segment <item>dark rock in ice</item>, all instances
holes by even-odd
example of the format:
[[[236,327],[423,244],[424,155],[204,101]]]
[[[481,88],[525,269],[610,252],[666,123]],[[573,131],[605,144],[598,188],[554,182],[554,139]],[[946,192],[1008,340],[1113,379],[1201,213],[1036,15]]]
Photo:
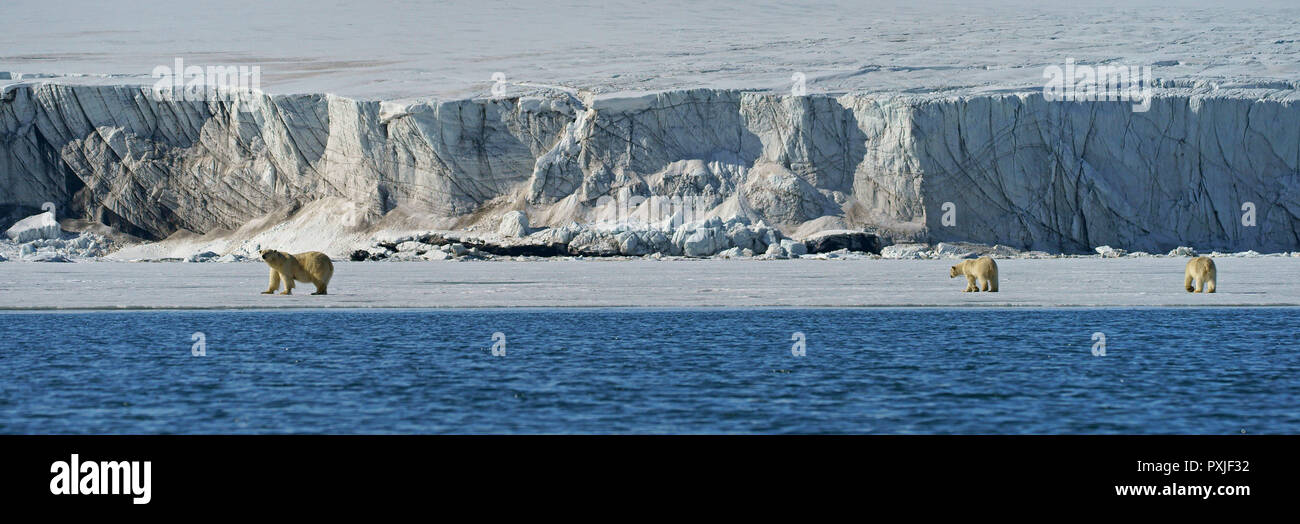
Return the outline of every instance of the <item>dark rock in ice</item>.
[[[467,240],[464,245],[475,250],[492,255],[513,257],[520,256],[550,257],[555,256],[569,256],[568,248],[565,244],[555,243],[525,243],[495,244],[481,241]]]
[[[809,254],[827,253],[843,249],[851,251],[864,252],[875,254],[880,254],[882,247],[881,239],[873,233],[848,231],[834,231],[817,234],[804,240]]]

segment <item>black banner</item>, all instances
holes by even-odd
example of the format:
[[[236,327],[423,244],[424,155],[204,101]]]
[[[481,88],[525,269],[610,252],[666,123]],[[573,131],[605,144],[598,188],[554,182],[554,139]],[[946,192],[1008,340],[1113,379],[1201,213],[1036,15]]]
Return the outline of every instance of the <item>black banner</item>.
[[[1199,507],[1283,502],[1294,494],[1297,436],[433,436],[3,436],[0,441],[6,473],[0,490],[6,506],[85,507],[139,511],[219,505],[222,509],[306,504],[385,508],[509,500],[549,507],[578,499],[628,503],[655,501],[656,507],[692,501],[716,501],[722,490],[770,501],[813,499],[832,505],[868,503],[889,506],[914,501],[1038,502]]]

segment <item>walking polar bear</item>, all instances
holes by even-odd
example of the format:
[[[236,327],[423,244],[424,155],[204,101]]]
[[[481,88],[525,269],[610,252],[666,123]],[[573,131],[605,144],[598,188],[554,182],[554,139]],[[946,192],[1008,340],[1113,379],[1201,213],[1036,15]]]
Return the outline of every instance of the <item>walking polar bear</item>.
[[[314,251],[294,254],[268,249],[260,250],[260,255],[270,268],[270,281],[268,289],[261,294],[270,294],[276,292],[282,280],[286,289],[281,294],[290,295],[294,287],[295,281],[304,282],[309,282],[315,285],[316,291],[311,295],[326,295],[328,284],[332,276],[333,270],[332,262],[329,257],[322,253]]]
[[[1216,287],[1217,270],[1212,259],[1204,256],[1192,258],[1185,267],[1185,277],[1184,288],[1189,292],[1194,292],[1215,293]]]
[[[955,278],[961,274],[966,276],[968,284],[963,292],[976,292],[980,291],[993,292],[998,292],[998,267],[991,257],[985,256],[972,260],[964,260],[950,268],[950,278]]]

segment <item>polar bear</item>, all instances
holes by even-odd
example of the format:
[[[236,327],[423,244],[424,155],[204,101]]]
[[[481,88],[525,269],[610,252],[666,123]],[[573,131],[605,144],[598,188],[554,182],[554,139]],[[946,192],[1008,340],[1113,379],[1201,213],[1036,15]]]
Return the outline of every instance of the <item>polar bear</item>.
[[[333,272],[332,260],[323,253],[314,251],[295,254],[291,254],[275,250],[265,249],[260,251],[261,258],[271,267],[269,288],[261,294],[270,294],[275,292],[283,281],[286,289],[281,294],[290,295],[294,286],[294,281],[314,283],[316,290],[313,295],[327,295],[327,287]]]
[[[969,283],[963,292],[976,292],[980,291],[993,292],[998,292],[998,270],[995,262],[991,257],[986,256],[971,260],[964,260],[950,268],[950,278],[954,278],[960,275],[965,275]]]
[[[1189,292],[1196,292],[1215,293],[1217,272],[1213,259],[1203,256],[1193,258],[1186,264],[1185,271],[1185,279],[1184,288]]]

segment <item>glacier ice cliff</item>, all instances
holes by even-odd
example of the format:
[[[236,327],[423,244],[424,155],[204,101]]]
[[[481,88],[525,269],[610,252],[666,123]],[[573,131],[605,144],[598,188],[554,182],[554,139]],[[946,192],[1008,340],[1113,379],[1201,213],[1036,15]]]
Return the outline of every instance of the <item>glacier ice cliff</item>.
[[[444,229],[482,223],[495,231],[504,212],[524,210],[533,228],[591,221],[597,199],[613,196],[677,196],[701,198],[715,215],[745,215],[800,237],[820,229],[870,229],[898,242],[979,242],[1032,250],[1081,253],[1102,245],[1161,253],[1183,245],[1208,250],[1300,251],[1300,98],[1293,84],[1226,90],[1168,87],[1159,91],[1149,111],[1137,114],[1126,102],[1049,102],[1038,91],[963,96],[842,94],[803,96],[715,89],[595,96],[558,92],[527,97],[398,103],[358,100],[329,95],[271,95],[247,92],[223,102],[162,100],[145,87],[24,82],[6,86],[0,96],[0,228],[53,202],[60,217],[91,220],[146,239],[236,229],[259,218],[328,198],[351,202],[355,210],[337,218],[344,225],[381,224],[394,213]],[[1255,225],[1242,222],[1248,202]]]

